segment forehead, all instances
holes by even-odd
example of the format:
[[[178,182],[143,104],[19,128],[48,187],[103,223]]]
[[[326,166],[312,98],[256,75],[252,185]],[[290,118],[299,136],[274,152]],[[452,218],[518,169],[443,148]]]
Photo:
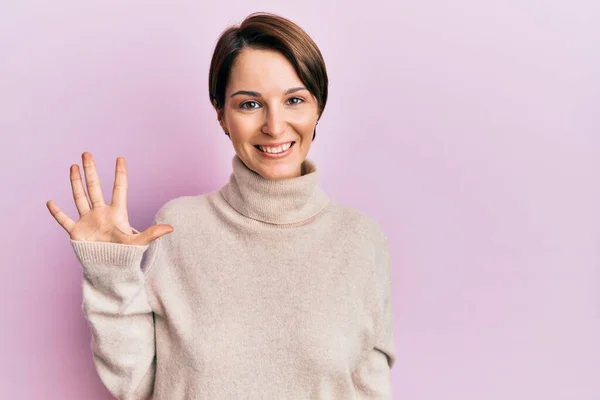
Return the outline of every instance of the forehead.
[[[285,56],[276,51],[270,50],[262,50],[246,48],[240,52],[233,65],[230,74],[227,91],[230,92],[240,90],[253,90],[261,92],[265,92],[274,91],[279,92],[295,86],[303,86],[303,85],[292,65]]]

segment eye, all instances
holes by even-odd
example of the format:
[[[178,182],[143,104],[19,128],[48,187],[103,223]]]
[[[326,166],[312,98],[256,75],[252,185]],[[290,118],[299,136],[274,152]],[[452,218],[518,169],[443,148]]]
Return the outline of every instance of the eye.
[[[305,99],[303,99],[299,97],[293,97],[289,99],[289,101],[294,100],[299,100],[297,101],[292,101],[291,104],[294,105],[300,104],[305,101],[303,100]]]
[[[240,108],[245,109],[254,109],[259,107],[253,107],[255,106],[249,107],[244,107],[247,105],[259,105],[259,103],[255,101],[249,101],[242,103],[240,106]]]

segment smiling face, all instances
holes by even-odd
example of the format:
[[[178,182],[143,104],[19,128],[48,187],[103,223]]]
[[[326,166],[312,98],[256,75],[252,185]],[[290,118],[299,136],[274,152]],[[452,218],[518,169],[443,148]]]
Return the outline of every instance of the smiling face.
[[[225,102],[220,117],[220,125],[229,134],[236,153],[246,166],[267,179],[278,180],[301,176],[301,166],[311,146],[313,133],[319,116],[317,100],[306,88],[285,56],[276,51],[246,48],[239,53],[232,67],[227,87],[225,91]]]

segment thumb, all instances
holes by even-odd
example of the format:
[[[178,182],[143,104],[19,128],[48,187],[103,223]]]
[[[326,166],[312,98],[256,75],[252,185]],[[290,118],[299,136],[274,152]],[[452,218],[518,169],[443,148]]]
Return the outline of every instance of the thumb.
[[[146,245],[159,238],[160,237],[173,232],[174,228],[170,225],[166,224],[159,224],[151,226],[142,232],[135,236],[134,241],[133,239],[134,244]]]

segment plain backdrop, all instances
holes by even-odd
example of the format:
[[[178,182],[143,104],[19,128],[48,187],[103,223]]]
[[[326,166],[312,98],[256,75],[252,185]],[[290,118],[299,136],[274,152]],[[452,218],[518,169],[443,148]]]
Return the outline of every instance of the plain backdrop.
[[[125,156],[129,170],[129,212],[133,227],[146,229],[159,207],[171,198],[219,189],[230,176],[233,148],[220,129],[208,99],[208,66],[217,37],[228,25],[238,23],[252,11],[270,11],[293,19],[313,37],[324,54],[330,79],[330,96],[310,154],[322,170],[322,187],[335,200],[356,207],[381,223],[390,241],[397,364],[392,371],[394,399],[411,400],[600,399],[600,29],[599,1],[513,0],[502,1],[444,0],[344,2],[306,0],[301,2],[263,1],[4,1],[0,3],[1,266],[0,381],[2,399],[110,399],[92,364],[89,332],[81,310],[81,271],[66,234],[45,208],[51,198],[73,218],[77,217],[70,190],[69,165],[81,162],[81,152],[90,151],[96,159],[107,202],[111,197],[115,158]]]

